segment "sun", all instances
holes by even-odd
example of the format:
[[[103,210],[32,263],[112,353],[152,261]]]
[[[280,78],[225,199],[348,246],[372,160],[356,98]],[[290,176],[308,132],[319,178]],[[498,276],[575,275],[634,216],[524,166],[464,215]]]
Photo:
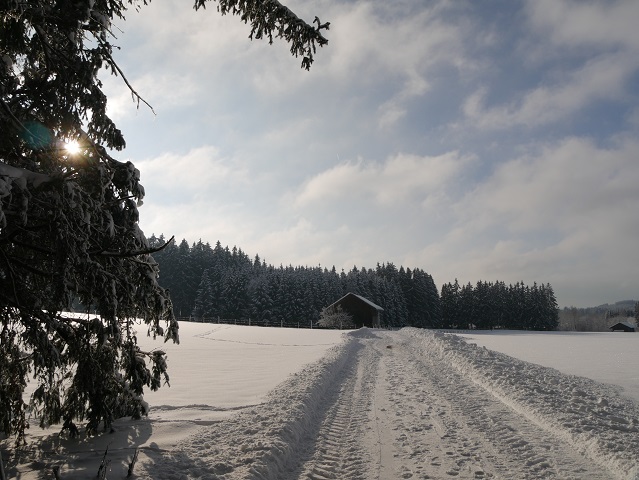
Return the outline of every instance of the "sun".
[[[67,154],[72,156],[77,155],[81,152],[81,148],[79,144],[76,140],[67,140],[69,141],[65,141],[65,143],[64,147],[67,153]]]

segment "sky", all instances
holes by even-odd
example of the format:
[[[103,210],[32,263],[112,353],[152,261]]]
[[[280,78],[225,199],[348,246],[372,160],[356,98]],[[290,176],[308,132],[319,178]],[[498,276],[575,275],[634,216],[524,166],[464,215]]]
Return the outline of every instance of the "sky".
[[[121,78],[103,74],[109,112],[127,140],[127,148],[115,157],[135,163],[147,193],[140,211],[140,226],[145,233],[237,247],[272,264],[318,266],[348,270],[387,262],[428,271],[437,283],[490,281],[551,283],[560,306],[586,307],[639,297],[639,29],[639,1],[532,0],[393,0],[296,0],[284,3],[303,19],[331,21],[327,46],[318,50],[310,71],[304,70],[283,41],[249,41],[250,28],[237,17],[219,15],[215,2],[197,13],[189,0],[156,0],[114,25],[115,44],[122,48],[114,55],[128,80],[156,112],[135,104]]]

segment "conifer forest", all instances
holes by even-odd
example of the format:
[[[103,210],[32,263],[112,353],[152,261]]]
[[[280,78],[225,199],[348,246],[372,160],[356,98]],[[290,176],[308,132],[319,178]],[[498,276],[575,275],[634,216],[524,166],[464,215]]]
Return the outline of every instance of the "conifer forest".
[[[160,271],[159,284],[170,291],[175,317],[210,322],[222,321],[267,326],[304,327],[316,326],[322,310],[349,292],[362,296],[382,307],[381,324],[387,328],[410,326],[422,328],[502,328],[536,330],[552,330],[558,325],[558,309],[553,290],[549,284],[528,286],[521,282],[511,285],[479,281],[476,285],[443,284],[440,294],[432,276],[420,268],[398,267],[392,263],[379,263],[373,268],[355,266],[348,272],[320,266],[272,266],[258,256],[249,256],[240,248],[223,247],[219,241],[213,246],[200,240],[190,245],[185,239],[179,243],[172,241],[163,249],[153,254]],[[167,242],[163,235],[149,237],[151,248],[163,246]]]

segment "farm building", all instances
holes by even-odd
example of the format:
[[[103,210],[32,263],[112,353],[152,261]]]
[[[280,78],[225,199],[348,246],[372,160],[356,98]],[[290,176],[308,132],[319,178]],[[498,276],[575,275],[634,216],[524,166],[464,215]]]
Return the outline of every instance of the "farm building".
[[[366,327],[379,328],[381,324],[380,319],[381,312],[383,312],[383,308],[363,297],[353,293],[349,293],[327,307],[329,309],[336,309],[339,307],[351,316],[357,328],[364,326]]]
[[[610,327],[610,330],[614,332],[616,331],[629,332],[635,332],[637,328],[633,325],[627,322],[620,322]]]

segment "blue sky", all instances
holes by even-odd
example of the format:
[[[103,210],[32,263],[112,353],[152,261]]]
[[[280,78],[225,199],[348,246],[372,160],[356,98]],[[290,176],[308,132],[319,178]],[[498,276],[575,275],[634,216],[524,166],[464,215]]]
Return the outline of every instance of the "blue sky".
[[[154,1],[113,28],[122,49],[115,56],[135,89],[154,106],[156,116],[143,106],[137,109],[119,78],[104,76],[110,112],[127,139],[127,149],[116,156],[137,165],[147,194],[140,212],[144,233],[235,245],[274,264],[373,268],[380,261],[422,268],[432,274],[438,286],[458,278],[461,283],[494,280],[552,283],[561,306],[589,306],[639,297],[639,34],[639,2],[546,0],[515,1],[317,0],[284,2],[301,17],[331,22],[328,46],[319,50],[310,72],[304,71],[283,42],[248,41],[249,28],[236,17],[218,15],[215,3],[196,13],[188,1]]]

